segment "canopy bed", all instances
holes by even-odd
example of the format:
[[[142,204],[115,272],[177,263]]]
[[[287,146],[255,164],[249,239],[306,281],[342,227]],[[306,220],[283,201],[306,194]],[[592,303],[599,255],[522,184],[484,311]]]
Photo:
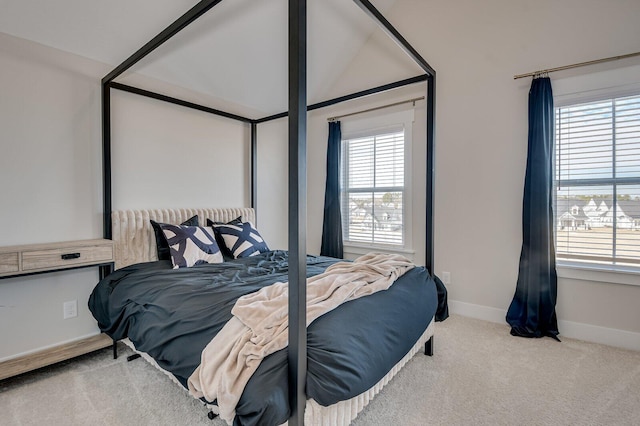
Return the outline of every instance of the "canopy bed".
[[[129,329],[129,323],[113,321],[120,313],[101,311],[100,304],[112,305],[118,302],[110,299],[112,293],[129,286],[148,295],[155,291],[139,283],[153,283],[158,273],[168,275],[173,271],[189,278],[189,283],[200,282],[218,298],[220,290],[195,272],[213,269],[222,276],[238,277],[245,289],[259,293],[265,284],[254,284],[252,273],[257,269],[267,269],[272,272],[266,282],[287,282],[288,347],[267,357],[260,368],[284,369],[284,375],[280,375],[280,398],[284,399],[290,425],[305,424],[305,407],[307,422],[327,421],[322,406],[333,406],[331,424],[348,424],[370,399],[424,343],[426,352],[430,355],[433,330],[433,319],[438,302],[435,296],[436,288],[429,274],[433,274],[433,165],[435,94],[435,71],[368,0],[352,0],[369,16],[422,68],[424,74],[307,106],[306,79],[307,20],[306,0],[289,0],[289,111],[260,118],[249,118],[116,82],[115,79],[176,34],[222,1],[202,0],[102,79],[103,169],[104,207],[104,238],[114,240],[117,271],[109,275],[110,269],[102,270],[101,288],[96,288],[92,297],[96,302],[94,312],[102,329],[114,338],[123,338],[136,332]],[[306,119],[307,111],[421,82],[426,82],[427,131],[426,136],[426,206],[425,267],[403,272],[391,289],[350,301],[314,321],[307,331],[307,277],[330,273],[337,260],[306,255]],[[250,208],[122,212],[112,211],[111,164],[111,89],[120,90],[195,109],[248,124],[250,128],[251,150]],[[174,270],[166,260],[156,260],[154,238],[149,225],[149,220],[177,224],[197,215],[200,221],[223,222],[255,223],[256,203],[258,125],[284,117],[288,117],[289,149],[289,229],[288,252],[266,251],[247,258]],[[336,394],[337,400],[323,401],[321,395],[309,400],[309,375],[323,376],[317,369],[323,364],[315,361],[313,351],[324,350],[307,339],[327,339],[326,335],[314,334],[316,329],[325,329],[329,336],[335,337],[330,331],[352,318],[374,308],[369,304],[392,293],[398,293],[397,299],[381,303],[389,308],[389,321],[399,313],[391,308],[420,300],[429,300],[430,307],[416,307],[413,311],[429,317],[403,327],[415,328],[412,344],[398,355],[384,362],[378,367],[389,373],[356,381],[355,389],[342,395]],[[407,288],[428,280],[431,284],[426,290],[431,296],[406,298],[412,293]],[[171,376],[185,386],[188,375],[172,372]],[[160,356],[156,361],[164,369],[171,370],[170,362]],[[215,318],[216,334],[229,318]],[[263,395],[258,393],[240,400],[239,406]],[[156,349],[143,345],[137,349],[144,353],[153,353]],[[371,324],[364,324],[359,333],[371,333]],[[224,300],[231,304],[242,294],[235,294]],[[275,421],[275,417],[265,417],[256,423]],[[266,373],[256,373],[256,377],[271,380]],[[135,275],[137,280],[133,285],[125,280]],[[181,328],[174,337],[188,333]],[[274,364],[270,361],[279,357],[282,363]],[[325,383],[317,383],[318,388],[330,386]]]

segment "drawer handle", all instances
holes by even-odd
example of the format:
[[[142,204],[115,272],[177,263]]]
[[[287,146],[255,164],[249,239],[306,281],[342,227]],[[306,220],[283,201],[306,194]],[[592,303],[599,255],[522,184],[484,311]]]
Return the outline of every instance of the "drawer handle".
[[[62,260],[67,260],[76,259],[80,258],[81,254],[79,253],[70,253],[68,254],[62,254],[61,256]]]

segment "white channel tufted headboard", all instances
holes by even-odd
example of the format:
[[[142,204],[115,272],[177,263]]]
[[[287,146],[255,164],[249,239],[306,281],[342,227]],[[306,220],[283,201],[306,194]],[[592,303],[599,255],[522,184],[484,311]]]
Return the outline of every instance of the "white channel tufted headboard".
[[[114,242],[115,268],[119,269],[132,264],[158,260],[155,237],[150,221],[173,224],[180,224],[194,215],[198,215],[200,226],[206,226],[206,218],[216,222],[228,222],[240,216],[245,221],[256,223],[255,212],[254,208],[198,208],[186,209],[127,210],[113,211],[111,219],[112,227],[112,238]]]

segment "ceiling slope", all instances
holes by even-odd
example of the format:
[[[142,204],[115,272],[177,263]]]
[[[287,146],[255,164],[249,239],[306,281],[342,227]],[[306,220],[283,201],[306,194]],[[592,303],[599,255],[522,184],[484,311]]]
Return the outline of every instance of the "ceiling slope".
[[[159,91],[170,85],[185,88],[187,98],[197,94],[229,104],[236,113],[253,117],[281,112],[287,109],[287,0],[235,0],[222,2],[141,61],[117,81]],[[114,0],[107,2],[92,0],[67,0],[26,2],[19,0],[0,0],[0,31],[115,66],[120,63],[194,5],[198,1],[174,0]],[[343,94],[417,75],[422,73],[351,0],[309,0],[308,7],[308,103],[324,100],[339,87]],[[339,80],[349,69],[354,58],[365,59],[369,65],[347,80],[352,82],[348,88]],[[396,0],[378,0],[373,2],[383,13],[391,8]]]

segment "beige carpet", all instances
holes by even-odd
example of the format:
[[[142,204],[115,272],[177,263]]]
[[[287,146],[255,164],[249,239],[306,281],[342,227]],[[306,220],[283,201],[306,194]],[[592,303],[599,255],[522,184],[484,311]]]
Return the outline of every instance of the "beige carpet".
[[[436,329],[435,356],[431,358],[419,353],[360,415],[353,424],[359,426],[400,425],[640,425],[640,353],[567,339],[560,344],[548,338],[533,340],[511,337],[507,326],[453,316]],[[160,372],[141,360],[127,363],[124,355],[131,353],[122,346],[119,360],[111,359],[110,349],[0,382],[0,425],[224,425],[220,420],[208,421],[204,407]]]

